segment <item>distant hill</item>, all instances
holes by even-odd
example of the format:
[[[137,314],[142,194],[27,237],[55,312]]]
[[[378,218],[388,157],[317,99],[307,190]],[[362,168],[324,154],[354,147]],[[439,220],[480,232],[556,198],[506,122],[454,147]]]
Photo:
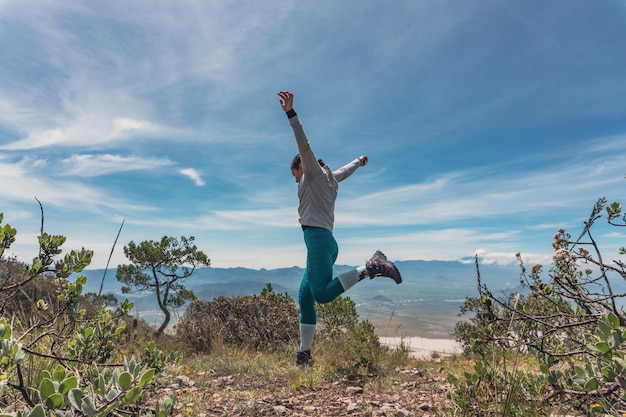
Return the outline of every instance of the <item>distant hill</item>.
[[[476,268],[473,262],[412,260],[395,262],[403,276],[403,284],[397,285],[388,278],[367,279],[356,285],[344,294],[355,301],[360,318],[372,321],[380,335],[389,336],[406,335],[436,338],[449,337],[454,326],[460,319],[458,315],[460,306],[468,296],[477,296]],[[207,267],[198,269],[185,282],[185,286],[193,291],[199,299],[209,301],[218,296],[232,297],[259,294],[269,282],[277,293],[288,293],[296,301],[303,269],[298,267],[272,269],[226,268]],[[121,287],[115,276],[116,269],[107,270],[103,288],[103,294],[114,294],[120,301],[126,298],[135,303],[134,314],[152,324],[159,325],[163,316],[157,306],[155,294],[122,294]],[[518,265],[505,266],[492,264],[480,266],[481,279],[495,294],[519,290],[520,269]],[[100,269],[82,271],[87,278],[86,292],[98,293],[105,271]],[[335,265],[335,275],[341,274],[354,266]],[[626,283],[615,282],[613,290],[626,292]],[[175,317],[184,314],[184,307],[175,312]]]
[[[397,285],[387,278],[368,279],[349,290],[345,295],[360,303],[365,303],[380,295],[392,300],[439,299],[446,300],[461,299],[477,293],[476,273],[474,264],[455,261],[401,261],[395,262],[403,276],[403,284]],[[289,294],[296,300],[303,269],[298,267],[273,269],[225,268],[206,267],[197,269],[185,282],[185,286],[193,291],[199,299],[210,301],[217,296],[234,297],[260,293],[269,282],[276,292]],[[504,266],[492,265],[481,265],[481,276],[484,283],[494,290],[515,288],[519,283],[519,269],[518,265]],[[115,277],[116,269],[109,269],[106,273],[103,289],[103,294],[113,294],[122,299],[126,297],[143,304],[143,298],[141,294],[122,295],[121,285]],[[82,271],[87,278],[86,292],[98,292],[105,272],[102,268]],[[354,267],[345,265],[337,265],[335,269],[336,276]]]
[[[371,300],[372,303],[378,303],[393,304],[394,302],[394,300],[382,295],[378,295],[374,297]]]

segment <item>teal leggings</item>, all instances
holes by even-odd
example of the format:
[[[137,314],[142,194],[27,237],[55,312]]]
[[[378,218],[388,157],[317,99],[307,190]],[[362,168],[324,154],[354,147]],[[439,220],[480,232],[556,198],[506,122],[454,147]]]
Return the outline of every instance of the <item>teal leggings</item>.
[[[344,292],[344,288],[338,278],[333,278],[333,267],[338,255],[338,245],[330,230],[318,227],[303,226],[304,238],[307,249],[307,262],[306,269],[303,275],[299,290],[300,323],[316,324],[316,318],[315,301],[322,304],[330,302]]]

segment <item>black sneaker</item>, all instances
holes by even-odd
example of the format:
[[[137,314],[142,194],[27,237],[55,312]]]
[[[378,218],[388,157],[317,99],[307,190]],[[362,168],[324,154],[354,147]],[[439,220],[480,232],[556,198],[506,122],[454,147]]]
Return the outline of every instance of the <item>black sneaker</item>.
[[[402,280],[400,273],[396,266],[390,261],[386,257],[380,250],[377,250],[370,260],[366,264],[367,271],[369,275],[370,279],[381,276],[390,278],[394,280],[397,284],[401,284]]]
[[[299,366],[305,366],[309,365],[312,361],[312,358],[310,350],[305,350],[307,351],[298,351],[296,355],[296,365]]]

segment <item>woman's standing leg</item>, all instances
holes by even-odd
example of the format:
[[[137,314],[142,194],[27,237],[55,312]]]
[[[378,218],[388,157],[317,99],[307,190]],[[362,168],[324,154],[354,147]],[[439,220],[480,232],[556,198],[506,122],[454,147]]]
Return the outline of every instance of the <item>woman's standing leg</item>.
[[[300,352],[306,352],[310,351],[316,326],[316,313],[314,300],[309,287],[308,276],[306,269],[305,271],[300,285],[299,292],[300,322]]]
[[[332,269],[338,253],[338,247],[330,231],[320,228],[304,227],[304,237],[307,248],[307,265],[299,289],[300,323],[300,348],[296,356],[296,365],[307,365],[312,358],[310,351],[316,327],[316,317],[315,302],[329,302],[344,291],[337,279],[332,279],[333,270]]]

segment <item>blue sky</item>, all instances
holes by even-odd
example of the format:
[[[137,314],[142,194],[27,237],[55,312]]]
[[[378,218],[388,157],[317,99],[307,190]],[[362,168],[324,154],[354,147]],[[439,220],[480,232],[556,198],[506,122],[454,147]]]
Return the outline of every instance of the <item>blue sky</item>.
[[[273,268],[304,265],[305,250],[297,220],[297,188],[288,166],[297,149],[276,93],[282,89],[294,92],[296,109],[317,155],[335,169],[364,153],[371,162],[340,185],[334,232],[340,246],[339,264],[359,265],[379,248],[393,260],[456,260],[479,253],[486,262],[511,262],[519,251],[528,263],[550,262],[552,237],[560,226],[577,235],[598,197],[620,201],[626,194],[626,2],[618,1],[399,0],[391,2],[360,0],[357,7],[331,0],[275,1],[44,1],[0,0],[0,196],[4,222],[18,229],[18,239],[9,252],[28,263],[36,254],[41,215],[35,196],[44,206],[46,232],[67,235],[66,250],[84,247],[95,251],[92,268],[104,268],[122,220],[126,220],[110,265],[125,263],[122,246],[131,241],[158,240],[163,236],[194,236],[215,267]],[[597,237],[611,258],[624,243],[625,233],[600,225]]]

